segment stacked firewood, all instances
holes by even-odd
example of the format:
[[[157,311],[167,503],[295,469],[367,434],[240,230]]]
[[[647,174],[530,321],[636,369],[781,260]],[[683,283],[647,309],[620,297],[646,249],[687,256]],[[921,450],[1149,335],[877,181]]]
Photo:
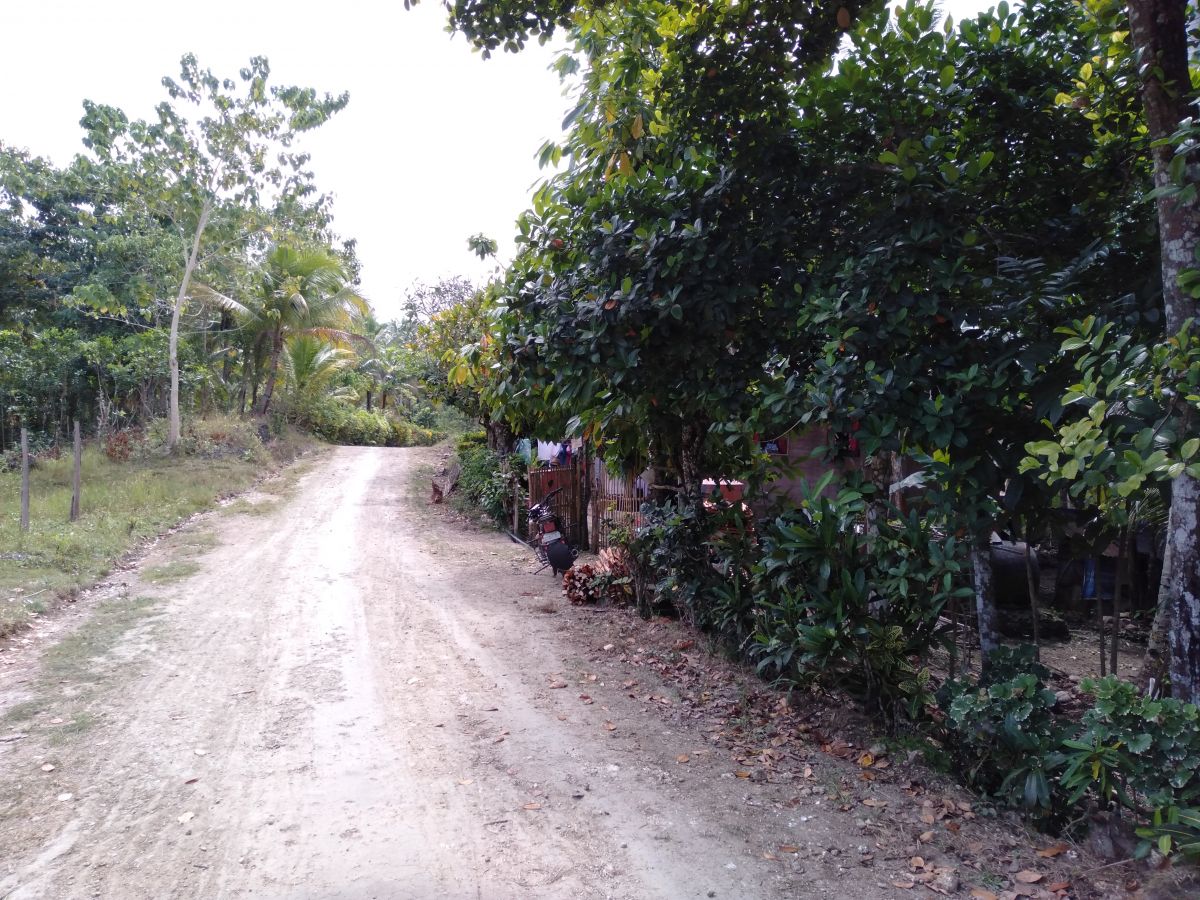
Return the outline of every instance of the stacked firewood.
[[[597,563],[577,565],[567,572],[563,581],[564,596],[573,604],[624,604],[630,602],[633,594],[631,586],[629,558],[626,549],[617,547],[601,550]]]

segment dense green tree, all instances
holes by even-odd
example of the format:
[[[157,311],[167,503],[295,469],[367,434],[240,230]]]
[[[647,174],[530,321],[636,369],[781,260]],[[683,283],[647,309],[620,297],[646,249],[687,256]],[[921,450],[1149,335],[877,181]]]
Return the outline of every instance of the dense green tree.
[[[119,109],[86,101],[82,123],[87,133],[85,142],[102,165],[113,169],[133,187],[130,195],[146,205],[148,213],[172,223],[187,247],[171,310],[169,352],[171,383],[168,444],[174,447],[180,434],[179,390],[177,353],[180,322],[212,220],[226,210],[236,219],[246,211],[270,207],[270,197],[305,196],[313,191],[307,155],[293,149],[297,134],[318,127],[346,105],[349,95],[319,97],[312,88],[269,85],[270,67],[265,57],[254,57],[236,79],[221,79],[199,65],[194,55],[183,56],[179,79],[164,78],[169,100],[158,105],[155,121],[131,120]]]

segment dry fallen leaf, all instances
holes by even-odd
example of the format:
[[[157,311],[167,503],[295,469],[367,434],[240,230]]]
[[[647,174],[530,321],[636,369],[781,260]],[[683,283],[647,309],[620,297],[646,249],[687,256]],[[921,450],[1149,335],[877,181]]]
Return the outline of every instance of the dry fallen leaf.
[[[521,809],[528,810],[538,810],[542,808],[541,804],[536,802],[532,802],[523,805]]]
[[[1031,884],[1039,882],[1045,876],[1041,873],[1026,869],[1018,872],[1014,877],[1016,881],[1025,884]]]
[[[902,889],[910,889],[915,886],[916,882],[910,879],[896,879],[891,882],[892,886]]]
[[[881,800],[874,798],[867,798],[862,801],[863,805],[875,808],[882,808],[887,806],[887,801]]]
[[[679,754],[676,758],[677,763],[685,763],[689,762],[690,758],[688,754]]]
[[[1050,884],[1046,888],[1050,892],[1066,891],[1070,889],[1070,882],[1061,881]]]
[[[609,731],[615,730],[617,726],[611,721],[606,721],[604,724],[604,728]]]
[[[469,785],[473,783],[473,779],[468,778],[466,779],[462,779],[457,782],[460,786],[464,786]]]
[[[1036,850],[1037,855],[1044,858],[1051,858],[1056,857],[1066,851],[1070,847],[1065,843],[1061,842],[1048,847]]]
[[[875,758],[871,753],[867,752],[861,755],[858,760],[858,764],[864,768],[872,766],[875,762]]]
[[[178,817],[178,822],[181,824],[185,824],[194,818],[195,813],[188,811]]]
[[[751,774],[749,771],[739,770],[734,773],[737,778],[750,778]]]
[[[919,856],[915,856],[910,859],[910,867],[915,870],[925,868],[925,860]]]
[[[927,831],[919,834],[919,841],[922,843],[930,843],[934,838],[934,831]]]
[[[981,888],[973,888],[970,893],[970,897],[976,900],[998,900],[998,896],[991,891]]]
[[[50,772],[54,771],[56,767],[52,764],[47,763],[41,766],[41,771],[46,772]]]
[[[566,682],[558,681],[552,681],[549,685],[549,689],[558,689],[565,688],[568,686]]]
[[[779,845],[779,851],[787,853],[798,853],[800,849],[798,846],[792,845]]]

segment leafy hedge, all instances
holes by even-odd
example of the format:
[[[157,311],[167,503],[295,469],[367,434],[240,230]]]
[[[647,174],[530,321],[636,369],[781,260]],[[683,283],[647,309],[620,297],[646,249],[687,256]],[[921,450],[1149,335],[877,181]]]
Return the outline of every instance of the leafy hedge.
[[[833,498],[814,491],[797,507],[751,527],[738,509],[719,502],[646,504],[629,543],[640,612],[673,611],[768,677],[781,682],[834,684],[850,690],[893,722],[902,716],[942,747],[965,783],[1054,827],[1085,820],[1088,808],[1122,809],[1143,839],[1140,849],[1200,855],[1200,709],[1176,700],[1143,698],[1133,685],[1112,677],[1082,684],[1095,703],[1079,720],[1064,714],[1045,682],[1050,673],[1035,661],[1032,647],[1002,648],[991,655],[983,677],[949,680],[934,695],[928,656],[946,641],[944,613],[949,602],[971,595],[964,549],[953,537],[940,535],[915,513],[905,517],[882,504],[868,529],[867,488],[850,486]]]
[[[324,399],[301,405],[291,411],[294,420],[317,436],[331,443],[358,446],[380,446],[397,447],[430,445],[442,439],[444,434],[374,411],[370,412],[333,400]]]

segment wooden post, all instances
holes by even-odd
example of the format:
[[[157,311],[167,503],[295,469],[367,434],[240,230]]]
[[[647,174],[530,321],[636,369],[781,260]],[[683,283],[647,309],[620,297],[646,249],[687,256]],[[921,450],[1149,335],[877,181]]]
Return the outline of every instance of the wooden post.
[[[519,526],[520,521],[521,492],[519,476],[514,473],[513,484],[513,508],[512,531],[513,535],[519,538],[522,537]]]
[[[20,434],[21,454],[21,477],[20,500],[20,530],[27,532],[30,526],[30,496],[28,439],[27,429],[22,425]]]
[[[82,447],[80,424],[76,419],[74,423],[74,459],[72,485],[72,495],[69,520],[73,522],[77,520],[80,514],[81,504],[81,481]]]

